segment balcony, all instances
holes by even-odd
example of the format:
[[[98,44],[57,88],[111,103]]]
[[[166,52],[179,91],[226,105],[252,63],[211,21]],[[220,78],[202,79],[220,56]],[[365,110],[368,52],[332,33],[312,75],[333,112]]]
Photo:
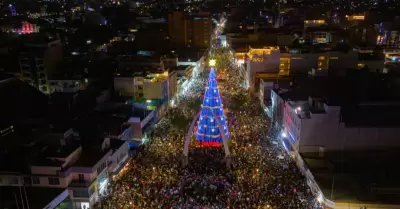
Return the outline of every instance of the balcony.
[[[93,182],[86,181],[82,181],[77,179],[73,179],[69,185],[67,186],[70,188],[86,188],[90,187],[90,186]]]

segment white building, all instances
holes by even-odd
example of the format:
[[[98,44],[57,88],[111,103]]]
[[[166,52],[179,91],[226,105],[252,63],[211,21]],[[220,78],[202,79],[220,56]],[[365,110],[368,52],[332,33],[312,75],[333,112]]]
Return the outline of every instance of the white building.
[[[392,103],[362,103],[352,106],[342,106],[329,102],[328,98],[307,97],[296,92],[272,90],[271,95],[273,115],[277,118],[281,117],[281,133],[280,140],[289,153],[294,157],[299,168],[306,178],[309,186],[319,202],[329,209],[364,208],[380,209],[399,208],[399,205],[392,205],[387,202],[380,201],[383,196],[396,198],[399,194],[397,184],[387,185],[381,176],[384,172],[388,179],[392,174],[397,176],[397,171],[391,168],[393,164],[389,160],[393,158],[389,152],[390,150],[400,147],[400,143],[397,137],[400,133],[400,127],[394,118],[398,118],[398,104]],[[362,173],[369,169],[374,174]],[[383,150],[384,154],[375,154]],[[369,154],[371,158],[363,158]],[[383,165],[387,160],[391,163]],[[389,164],[389,168],[385,165]]]
[[[360,114],[364,113],[374,117],[375,114],[368,112],[373,109],[380,110],[387,108],[393,104],[383,104],[361,103],[355,108],[350,110],[344,109],[337,105],[331,105],[321,98],[308,97],[308,99],[296,100],[284,99],[274,90],[271,95],[273,105],[280,105],[283,107],[275,107],[276,111],[279,109],[283,110],[282,121],[283,132],[285,133],[292,143],[294,149],[300,153],[308,153],[310,152],[323,154],[324,151],[334,151],[346,149],[365,149],[372,148],[400,146],[400,142],[398,141],[396,136],[400,133],[400,128],[390,126],[375,124],[370,124],[366,125],[367,121],[359,121]],[[372,117],[371,120],[381,120]]]
[[[68,189],[69,197],[72,202],[74,209],[80,209],[85,206],[92,207],[95,202],[98,201],[101,195],[106,195],[109,176],[120,170],[124,166],[128,159],[128,141],[113,140],[105,139],[101,145],[101,149],[82,149],[80,145],[72,146],[48,146],[42,154],[44,157],[30,166],[31,174],[6,173],[0,174],[1,186],[14,186],[29,185],[33,187],[54,188],[64,188]]]

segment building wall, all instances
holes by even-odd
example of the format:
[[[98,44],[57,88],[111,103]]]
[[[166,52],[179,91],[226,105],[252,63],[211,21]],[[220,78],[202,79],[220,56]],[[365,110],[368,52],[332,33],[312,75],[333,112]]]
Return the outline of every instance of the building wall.
[[[303,122],[304,120],[300,119],[297,115],[293,107],[292,107],[287,103],[283,103],[284,106],[283,111],[283,125],[285,133],[286,133],[289,140],[292,144],[292,145],[295,150],[299,150],[299,145],[301,141],[302,127],[304,127]]]
[[[279,71],[280,57],[280,52],[279,50],[271,49],[251,49],[249,55],[250,53],[250,59],[248,59],[247,68],[247,76],[249,79],[249,85],[251,88],[255,88],[255,86],[256,74],[260,72],[273,73],[278,73]]]
[[[185,13],[176,11],[174,12],[169,14],[168,16],[168,20],[169,34],[171,42],[174,44],[178,47],[184,47],[185,45],[185,33],[184,18],[184,14]]]
[[[49,93],[48,86],[48,80],[47,82],[48,75],[56,74],[58,73],[59,65],[63,57],[62,52],[61,40],[56,40],[49,43],[43,44],[30,43],[26,43],[27,51],[22,53],[21,54],[19,59],[21,72],[21,80],[28,82],[39,89],[41,91],[45,93]]]
[[[320,68],[325,69],[329,68],[331,72],[336,72],[340,75],[344,73],[347,68],[357,68],[358,60],[357,53],[353,52],[345,53],[338,52],[333,52],[314,53],[302,54],[290,54],[290,69],[291,73],[306,73],[313,68],[316,69]],[[321,62],[321,57],[324,57],[326,64]],[[323,67],[327,65],[327,68]]]
[[[174,71],[174,72],[169,73],[168,78],[168,100],[170,100],[176,95],[177,91],[177,72]]]
[[[17,173],[0,173],[0,186],[18,186],[23,184],[23,176],[21,174]]]
[[[318,152],[347,150],[370,149],[375,149],[400,146],[397,135],[400,134],[400,128],[370,127],[363,128],[351,127],[345,127],[344,123],[340,121],[340,107],[334,106],[329,106],[325,105],[325,109],[326,113],[314,114],[312,112],[310,118],[306,118],[300,119],[289,104],[285,103],[283,119],[284,128],[296,150],[301,153],[314,152]]]
[[[144,81],[143,88],[144,98],[149,99],[159,99],[162,97],[161,84],[162,83],[154,82],[150,81],[152,80],[146,79]]]
[[[114,90],[117,91],[118,91],[124,94],[133,95],[135,94],[135,81],[134,77],[114,77]]]
[[[272,91],[271,90],[272,114],[272,118],[274,122],[275,120],[275,125],[277,125],[279,127],[283,127],[284,123],[283,122],[284,115],[285,101],[277,94],[276,90]]]
[[[49,43],[47,48],[44,52],[44,58],[43,63],[45,72],[49,75],[56,74],[58,74],[59,66],[63,58],[63,55],[62,44],[60,40],[56,40],[54,41]]]
[[[307,74],[312,69],[329,69],[329,72],[336,75],[345,75],[347,68],[357,68],[359,63],[357,53],[352,51],[348,53],[344,53],[336,51],[316,53],[299,54],[291,53],[282,53],[278,50],[258,49],[250,49],[248,54],[249,58],[246,62],[247,72],[247,76],[249,79],[249,85],[257,90],[256,74],[261,72],[266,73],[279,73],[280,76],[286,76],[292,74]]]
[[[212,30],[212,22],[210,13],[203,13],[198,16],[189,17],[191,19],[187,19],[185,23],[186,23],[187,35],[187,45],[200,48],[207,48],[210,46],[210,42]]]
[[[200,13],[187,15],[182,12],[175,11],[175,12],[168,14],[168,21],[169,31],[171,42],[177,47],[184,47],[189,46],[203,48],[208,48],[210,44],[210,40],[212,31],[212,25],[211,14],[206,12],[202,12]]]
[[[128,142],[130,141],[125,141],[124,143],[119,149],[115,150],[115,151],[109,159],[111,162],[110,166],[109,167],[109,171],[112,172],[116,171],[118,169],[122,166],[124,166],[125,161],[128,156]]]
[[[136,123],[133,123],[131,124],[132,128],[132,137],[131,135],[132,139],[133,139],[141,141],[142,139],[142,128],[140,122]]]

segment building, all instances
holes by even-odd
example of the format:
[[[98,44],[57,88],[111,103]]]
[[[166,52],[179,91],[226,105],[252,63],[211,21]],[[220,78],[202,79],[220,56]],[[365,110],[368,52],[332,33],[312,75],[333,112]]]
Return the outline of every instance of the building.
[[[124,141],[105,139],[101,145],[101,149],[84,149],[80,146],[62,147],[48,147],[43,154],[43,158],[30,166],[31,171],[32,187],[68,188],[69,196],[73,204],[73,208],[81,208],[85,205],[92,207],[94,203],[98,200],[100,196],[105,194],[109,176],[109,169],[113,171],[118,170],[117,166],[121,166],[121,160],[127,159],[128,151],[128,142]],[[110,164],[113,166],[109,168]]]
[[[370,111],[378,110],[389,109],[390,103],[362,103],[353,108],[345,108],[324,102],[322,98],[317,98],[309,97],[308,100],[298,101],[289,101],[285,103],[284,110],[284,131],[292,141],[296,150],[302,153],[313,152],[323,152],[327,150],[335,151],[343,149],[343,145],[348,149],[356,149],[358,148],[369,149],[381,147],[400,146],[396,140],[395,133],[400,132],[400,128],[373,124],[369,125],[361,123],[367,123],[367,121],[359,121],[362,114],[366,114]],[[375,121],[377,123],[382,121]]]
[[[271,91],[272,115],[281,131],[281,142],[289,153],[295,158],[297,164],[307,179],[308,184],[318,200],[327,208],[398,208],[398,180],[394,177],[398,171],[392,167],[394,154],[400,146],[396,136],[400,131],[400,125],[397,121],[399,104],[396,102],[367,100],[371,96],[357,97],[357,91],[359,95],[373,94],[378,88],[375,83],[370,80],[362,86],[361,74],[357,74],[355,81],[349,78],[322,79],[308,86],[304,84],[285,90],[275,90]],[[366,88],[366,84],[374,87]],[[336,83],[342,83],[338,87]]]
[[[294,48],[287,48],[290,50],[281,49],[278,47],[250,47],[247,49],[239,49],[240,51],[236,52],[237,65],[245,67],[246,77],[248,79],[249,87],[258,92],[259,88],[260,79],[277,79],[298,74],[307,74],[314,69],[314,74],[328,73],[335,75],[346,75],[346,69],[361,68],[368,66],[374,67],[383,68],[383,64],[377,66],[374,61],[362,60],[359,52],[353,51],[347,52],[341,52],[330,48],[310,53],[302,52],[302,49]],[[376,70],[374,68],[369,70]]]
[[[50,77],[48,80],[48,93],[51,94],[57,92],[73,93],[78,91],[81,90],[85,89],[87,82],[82,82],[82,80],[80,79],[75,78],[64,79],[60,78]]]
[[[0,205],[1,208],[10,208],[10,209],[22,207],[37,208],[43,209],[58,208],[56,207],[65,208],[72,208],[72,205],[69,200],[68,196],[68,189],[52,188],[40,188],[32,187],[4,186],[0,186],[0,192],[1,196]]]
[[[25,34],[38,33],[40,28],[40,27],[35,24],[32,24],[28,22],[24,22],[20,23],[16,23],[18,24],[10,23],[1,24],[0,29],[3,32],[10,33],[19,34],[17,35]]]
[[[165,68],[163,60],[166,57],[153,55],[154,52],[150,51],[139,51],[137,55],[125,55],[117,56],[116,60],[117,62],[117,68],[120,70],[129,70],[138,72],[143,71],[149,70],[156,71],[163,71]]]
[[[20,63],[21,75],[21,80],[27,82],[36,87],[41,91],[45,93],[49,93],[48,84],[48,75],[55,73],[56,70],[62,59],[62,49],[61,42],[58,38],[50,36],[46,36],[42,34],[31,34],[25,36],[23,40],[24,48],[21,54],[19,59]]]
[[[250,88],[255,88],[253,89],[258,90],[258,84],[260,83],[256,84],[256,74],[261,72],[274,73],[278,74],[280,70],[280,51],[278,47],[272,47],[252,48],[250,47],[248,52],[246,56],[247,56],[247,60],[246,67],[248,81]],[[282,74],[285,71],[282,67]]]
[[[322,19],[317,19],[319,20],[304,20],[304,26],[305,28],[310,27],[318,27],[326,24],[326,21]]]
[[[39,158],[30,163],[30,173],[0,172],[1,186],[27,187],[27,190],[38,190],[43,189],[44,193],[48,193],[55,189],[59,189],[66,190],[66,194],[69,199],[67,202],[73,205],[72,209],[80,209],[84,206],[91,207],[97,201],[100,196],[105,194],[108,180],[110,176],[117,175],[119,170],[126,164],[128,157],[128,141],[104,139],[99,149],[83,148],[79,145],[48,145],[43,148]],[[36,198],[33,203],[36,202]]]
[[[143,83],[143,96],[144,98],[149,100],[158,99],[165,101],[169,100],[168,95],[169,97],[169,75],[168,71],[163,72],[165,73],[160,74],[156,74],[148,75],[144,78]],[[176,87],[176,80],[175,81],[175,89]],[[176,75],[175,78],[176,79]]]
[[[3,102],[1,107],[0,136],[0,192],[8,191],[8,187],[14,187],[19,197],[21,187],[23,199],[18,197],[19,207],[23,204],[29,204],[30,208],[54,208],[60,204],[72,205],[74,209],[80,209],[85,205],[88,209],[106,190],[108,177],[118,173],[128,160],[128,140],[111,137],[111,132],[114,128],[121,132],[124,124],[129,116],[125,115],[125,120],[121,121],[119,115],[107,118],[105,113],[98,114],[95,121],[81,121],[91,126],[87,129],[76,121],[76,125],[83,128],[79,134],[67,126],[68,120],[62,120],[59,114],[62,110],[57,109],[57,121],[52,121],[51,106],[48,97],[32,86],[17,79],[8,79],[0,82],[0,92],[3,97],[8,99]],[[1,208],[19,208],[10,204],[8,195],[2,193]],[[11,199],[16,202],[12,193]],[[40,197],[34,192],[40,192]],[[103,137],[97,138],[98,133]],[[104,132],[97,132],[97,128]],[[97,134],[92,134],[92,129]],[[27,108],[25,101],[29,103]],[[105,121],[107,125],[101,124]],[[61,119],[61,124],[57,123]]]
[[[178,75],[176,71],[173,71],[168,73],[168,101],[171,103],[175,97],[178,91]]]
[[[171,41],[176,47],[181,48],[189,47],[200,48],[207,48],[211,45],[212,25],[212,21],[211,14],[207,12],[203,12],[187,14],[180,12],[176,11],[168,15],[169,32]]]
[[[116,73],[116,76],[114,78],[114,89],[122,95],[129,96],[135,96],[136,101],[144,99],[147,100],[156,100],[168,101],[174,97],[177,91],[177,79],[176,72],[168,72],[168,70],[160,71],[156,71],[145,73],[141,72],[131,73],[127,72],[121,73]]]
[[[185,32],[186,34],[185,25],[185,16],[183,12],[174,12],[169,14],[168,13],[168,18],[169,36],[171,41],[175,46],[180,47],[185,47],[187,44],[185,38]]]

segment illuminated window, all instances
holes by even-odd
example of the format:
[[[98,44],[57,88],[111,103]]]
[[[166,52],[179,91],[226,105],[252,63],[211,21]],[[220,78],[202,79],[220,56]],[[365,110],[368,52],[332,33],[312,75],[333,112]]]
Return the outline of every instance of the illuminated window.
[[[279,75],[289,75],[290,73],[290,58],[280,58],[279,73]]]
[[[357,68],[361,69],[365,67],[365,64],[363,63],[358,63],[357,66]]]
[[[319,56],[318,61],[318,66],[319,70],[322,69],[328,69],[329,65],[329,59],[328,59],[324,56]]]

